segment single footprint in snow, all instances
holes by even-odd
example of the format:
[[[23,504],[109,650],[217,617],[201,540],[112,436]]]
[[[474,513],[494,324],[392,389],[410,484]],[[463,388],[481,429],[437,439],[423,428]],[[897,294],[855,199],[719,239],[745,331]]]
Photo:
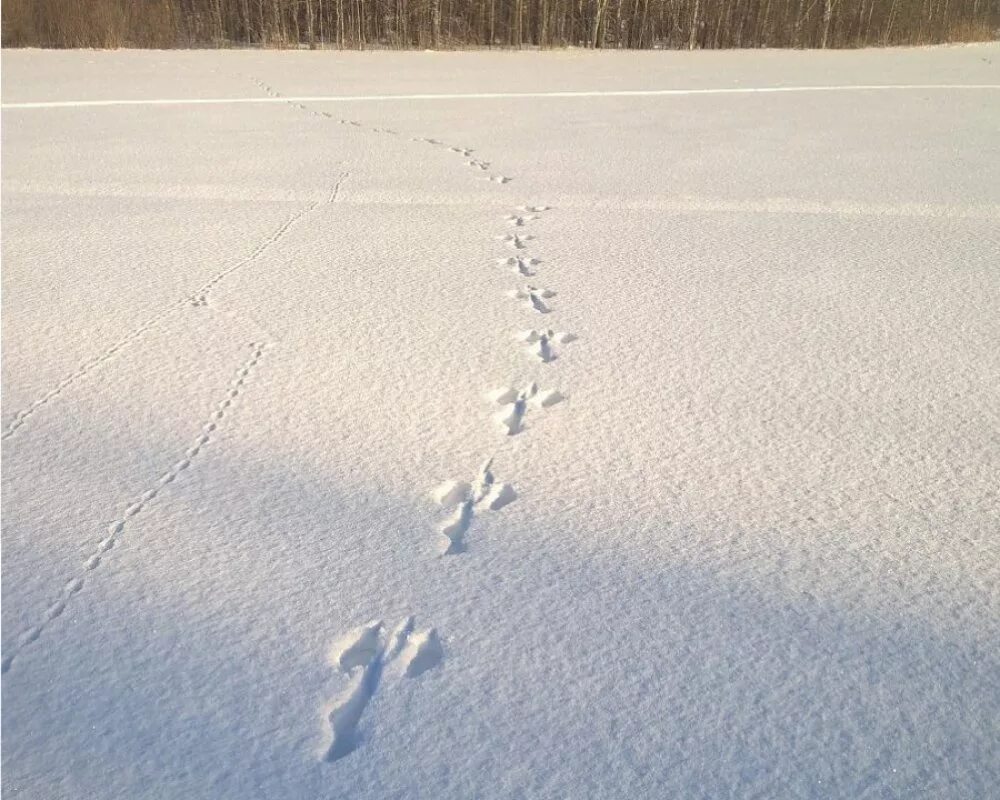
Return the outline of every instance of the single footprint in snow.
[[[383,626],[381,621],[375,620],[352,630],[336,641],[331,647],[329,655],[329,661],[331,665],[346,673],[352,672],[353,668],[366,666],[375,656],[379,649],[379,639]]]
[[[398,658],[402,665],[402,677],[416,678],[439,664],[443,657],[443,648],[434,627],[414,635],[415,619],[409,615],[385,637],[383,623],[377,620],[358,627],[334,643],[330,651],[330,664],[349,677],[350,683],[345,691],[325,706],[323,712],[327,727],[326,742],[321,752],[322,761],[336,761],[353,752],[359,745],[359,724],[369,702],[378,690],[388,667]]]
[[[527,352],[543,363],[551,362],[558,357],[552,348],[552,343],[565,344],[574,341],[577,337],[570,333],[556,332],[551,329],[531,330],[520,333],[517,337],[528,345]]]
[[[469,148],[457,147],[454,146],[449,148],[449,151],[457,153],[465,157],[469,157],[473,154],[473,149]]]
[[[553,390],[540,390],[536,384],[533,382],[520,391],[512,388],[502,389],[492,393],[489,398],[493,403],[503,406],[502,410],[494,415],[494,419],[504,430],[507,436],[515,435],[523,429],[523,422],[529,403],[539,408],[546,408],[556,404],[566,398],[560,392]]]
[[[484,171],[488,170],[491,162],[481,160],[477,159],[471,159],[466,162],[468,166]]]
[[[190,305],[193,307],[207,307],[208,303],[207,294],[200,294],[190,298]]]
[[[506,184],[512,181],[512,178],[500,175],[492,175],[488,177],[490,181],[499,184]]]
[[[510,267],[514,273],[527,277],[533,276],[535,274],[532,267],[540,263],[541,260],[526,256],[518,255],[505,258],[500,258],[496,260],[499,265]]]
[[[426,631],[411,636],[401,656],[405,678],[416,678],[437,665],[443,657],[443,648],[435,628],[431,628]]]
[[[506,243],[511,247],[515,249],[527,249],[527,242],[533,240],[535,237],[531,235],[521,235],[517,233],[511,233],[509,234],[500,235],[496,237],[498,240]]]
[[[508,292],[507,295],[513,299],[519,300],[523,300],[528,307],[541,314],[545,314],[550,313],[551,309],[543,300],[556,296],[556,292],[545,289],[539,289],[531,285],[527,285],[522,288]]]
[[[492,457],[483,464],[477,477],[473,483],[450,481],[438,487],[433,494],[434,500],[440,505],[446,507],[455,506],[453,513],[440,527],[440,532],[445,538],[443,554],[450,555],[462,552],[466,549],[464,538],[478,510],[486,509],[495,512],[516,499],[516,494],[510,483],[497,483],[491,469]]]
[[[537,214],[552,209],[552,206],[542,205],[524,205],[516,207],[518,211]]]

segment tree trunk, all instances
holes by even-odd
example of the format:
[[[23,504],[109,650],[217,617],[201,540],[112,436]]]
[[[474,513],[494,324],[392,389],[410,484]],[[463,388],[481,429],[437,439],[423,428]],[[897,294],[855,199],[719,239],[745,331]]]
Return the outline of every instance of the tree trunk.
[[[698,28],[700,20],[699,21],[700,0],[695,0],[691,20],[688,45],[688,49],[691,50],[695,49],[697,38]]]
[[[832,21],[835,0],[825,0],[823,20],[823,28],[821,46],[822,49],[826,49],[828,46],[831,21]]]

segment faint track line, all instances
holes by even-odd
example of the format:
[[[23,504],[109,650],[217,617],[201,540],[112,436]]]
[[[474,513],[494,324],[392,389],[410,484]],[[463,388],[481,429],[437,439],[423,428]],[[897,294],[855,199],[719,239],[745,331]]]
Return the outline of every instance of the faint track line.
[[[126,530],[130,520],[148,507],[165,487],[172,483],[181,473],[188,469],[211,439],[219,424],[226,416],[230,408],[244,391],[246,380],[263,356],[266,345],[262,343],[251,343],[252,355],[240,365],[223,399],[217,403],[214,410],[202,426],[192,445],[184,453],[182,458],[176,462],[158,478],[153,487],[141,493],[129,503],[120,517],[108,527],[105,537],[100,540],[84,562],[80,571],[65,583],[57,596],[44,611],[40,621],[22,631],[18,636],[12,652],[5,653],[0,664],[0,672],[6,673],[20,653],[27,647],[37,641],[51,623],[62,615],[70,601],[83,590],[87,577],[100,566],[107,554],[117,543]]]
[[[399,132],[393,129],[379,126],[369,126],[357,120],[342,118],[335,118],[329,111],[320,111],[305,104],[307,100],[320,98],[295,98],[286,96],[264,81],[252,75],[240,74],[240,77],[245,77],[265,93],[269,102],[282,102],[291,107],[305,112],[315,117],[330,119],[342,124],[376,133],[399,136]],[[462,158],[465,165],[486,174],[480,176],[495,184],[504,185],[513,181],[512,177],[499,174],[491,174],[491,162],[472,157],[475,150],[466,146],[454,145],[437,138],[410,136],[410,142],[426,144],[436,148],[442,148]]]
[[[16,413],[0,435],[0,441],[10,438],[23,426],[30,417],[72,385],[112,358],[128,346],[141,338],[160,323],[195,302],[203,299],[204,295],[228,276],[256,261],[275,245],[300,221],[318,208],[336,202],[342,184],[350,173],[343,173],[338,178],[326,199],[313,201],[291,215],[284,221],[246,257],[217,273],[192,293],[158,312],[124,337],[120,339],[102,353],[85,361],[44,394]]]

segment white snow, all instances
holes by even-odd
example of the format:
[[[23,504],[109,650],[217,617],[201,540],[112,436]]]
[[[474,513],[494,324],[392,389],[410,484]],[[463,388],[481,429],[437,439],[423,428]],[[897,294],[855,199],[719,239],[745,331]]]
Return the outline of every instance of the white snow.
[[[22,798],[450,798],[993,797],[1000,782],[1000,495],[1000,152],[1000,46],[970,46],[845,52],[461,53],[3,51],[2,792]]]

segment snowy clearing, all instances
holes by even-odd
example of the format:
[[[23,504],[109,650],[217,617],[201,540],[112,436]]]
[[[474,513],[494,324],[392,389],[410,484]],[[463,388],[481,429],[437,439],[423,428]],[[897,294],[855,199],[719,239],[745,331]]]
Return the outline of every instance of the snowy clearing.
[[[844,52],[440,53],[4,51],[3,56],[3,774],[3,794],[23,798],[983,798],[996,796],[1000,772],[1000,45]]]

